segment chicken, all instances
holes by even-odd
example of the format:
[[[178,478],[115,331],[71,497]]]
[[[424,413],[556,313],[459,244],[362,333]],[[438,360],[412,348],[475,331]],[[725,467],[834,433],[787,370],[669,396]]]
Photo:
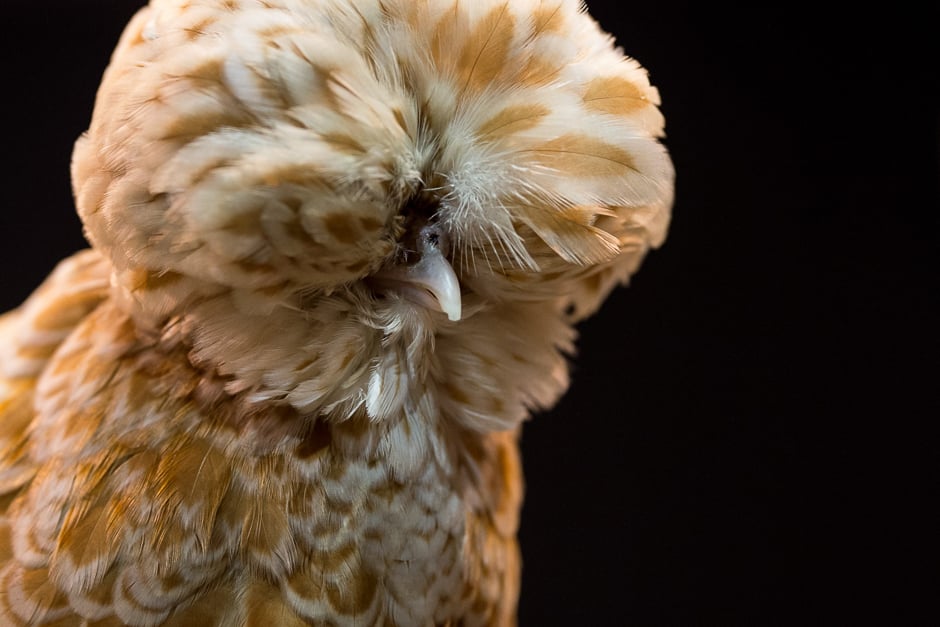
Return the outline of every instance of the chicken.
[[[153,0],[130,21],[102,78],[89,130],[74,145],[73,191],[90,247],[63,261],[23,304],[0,318],[0,619],[3,625],[514,625],[521,576],[517,532],[522,492],[518,438],[524,420],[555,403],[568,385],[567,363],[575,349],[575,324],[596,311],[667,235],[674,179],[656,90],[643,69],[573,0]]]

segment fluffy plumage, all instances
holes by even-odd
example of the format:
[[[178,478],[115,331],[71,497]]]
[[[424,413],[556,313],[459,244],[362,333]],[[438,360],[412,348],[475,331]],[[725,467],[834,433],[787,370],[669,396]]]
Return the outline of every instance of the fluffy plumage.
[[[530,412],[552,406],[567,387],[566,356],[574,349],[573,323],[592,313],[666,236],[673,182],[656,92],[642,67],[626,56],[574,0],[154,0],[129,23],[103,79],[90,128],[76,143],[72,172],[76,202],[92,248],[65,260],[22,306],[0,318],[0,622],[6,625],[512,625],[520,577],[516,540],[521,484],[516,435]]]

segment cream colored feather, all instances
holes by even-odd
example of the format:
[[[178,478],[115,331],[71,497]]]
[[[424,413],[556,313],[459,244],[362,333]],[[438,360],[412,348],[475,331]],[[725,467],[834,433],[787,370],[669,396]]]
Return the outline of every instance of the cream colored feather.
[[[514,625],[520,573],[516,532],[522,495],[516,435],[531,411],[551,407],[568,386],[566,356],[575,348],[572,324],[595,311],[665,237],[674,183],[656,91],[645,74],[574,0],[152,0],[129,23],[103,79],[90,128],[76,143],[72,173],[77,206],[92,248],[65,260],[25,304],[0,318],[0,621],[5,625]]]

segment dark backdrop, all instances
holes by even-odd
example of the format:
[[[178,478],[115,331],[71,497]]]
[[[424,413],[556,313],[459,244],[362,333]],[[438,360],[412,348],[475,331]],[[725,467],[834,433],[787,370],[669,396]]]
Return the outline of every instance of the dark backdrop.
[[[848,613],[889,616],[899,625],[925,588],[911,569],[921,558],[928,529],[919,504],[936,499],[936,490],[922,491],[916,480],[928,471],[930,446],[918,426],[937,416],[935,315],[938,188],[938,117],[934,20],[900,3],[853,9],[803,2],[744,10],[710,3],[592,1],[591,11],[648,70],[662,94],[669,146],[678,172],[674,221],[666,245],[651,254],[629,288],[617,291],[600,314],[582,325],[571,390],[558,407],[527,424],[523,441],[528,490],[521,536],[525,561],[521,625],[699,625],[842,624]],[[68,166],[72,142],[87,125],[98,80],[121,29],[139,3],[133,0],[5,3],[2,49],[4,145],[0,306],[16,306],[60,258],[85,245],[70,197]]]

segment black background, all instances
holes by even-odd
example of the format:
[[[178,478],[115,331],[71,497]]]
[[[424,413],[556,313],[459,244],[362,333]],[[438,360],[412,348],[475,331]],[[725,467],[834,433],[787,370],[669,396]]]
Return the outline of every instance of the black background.
[[[935,19],[899,3],[862,8],[800,2],[745,9],[711,3],[592,1],[589,10],[629,53],[647,67],[662,96],[669,146],[678,174],[673,224],[665,246],[650,255],[628,288],[615,292],[601,313],[583,324],[570,392],[556,409],[528,422],[522,439],[528,489],[521,536],[525,558],[520,625],[844,625],[850,615],[890,617],[892,624],[908,624],[917,598],[930,593],[913,566],[936,567],[923,553],[936,530],[923,509],[937,494],[919,487],[932,451],[922,425],[937,418],[935,317],[938,187]],[[2,310],[18,305],[60,258],[85,245],[69,193],[68,166],[73,140],[86,128],[101,71],[137,1],[47,1],[4,4],[5,37],[0,39],[4,133],[0,255]]]

